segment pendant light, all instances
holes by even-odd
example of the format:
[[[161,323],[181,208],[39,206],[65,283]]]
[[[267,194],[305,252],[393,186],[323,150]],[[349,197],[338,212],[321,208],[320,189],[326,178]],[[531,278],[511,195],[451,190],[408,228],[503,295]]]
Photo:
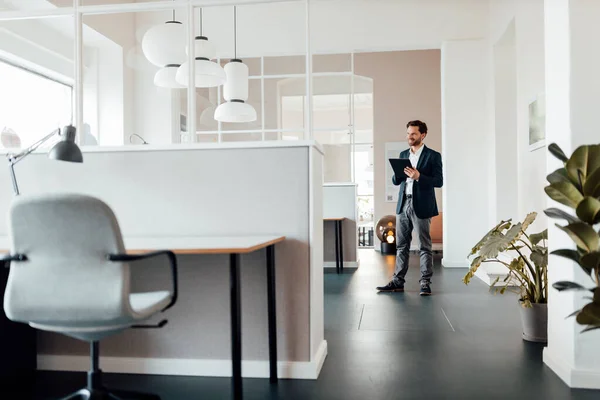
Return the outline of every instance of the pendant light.
[[[145,33],[142,42],[142,50],[146,58],[153,64],[161,68],[156,74],[154,78],[154,82],[157,86],[171,88],[182,88],[183,86],[176,82],[175,77],[178,68],[186,60],[185,48],[183,44],[186,40],[186,30],[182,23],[175,19],[175,10],[173,10],[172,20],[168,21],[163,24],[152,27]]]
[[[195,37],[194,43],[195,49],[195,87],[202,88],[216,87],[225,83],[226,77],[224,70],[218,63],[210,61],[216,57],[216,52],[214,47],[208,40],[208,38],[202,35],[202,10],[200,7],[200,35]],[[188,86],[189,80],[189,63],[187,60],[177,69],[176,80],[180,85]],[[186,54],[188,52],[186,47]]]
[[[224,68],[227,79],[224,85],[224,98],[227,103],[220,104],[215,111],[214,118],[219,121],[236,123],[251,122],[257,120],[257,113],[253,106],[247,103],[248,95],[248,78],[249,74],[248,67],[239,59],[237,59],[237,11],[234,5],[234,57]]]

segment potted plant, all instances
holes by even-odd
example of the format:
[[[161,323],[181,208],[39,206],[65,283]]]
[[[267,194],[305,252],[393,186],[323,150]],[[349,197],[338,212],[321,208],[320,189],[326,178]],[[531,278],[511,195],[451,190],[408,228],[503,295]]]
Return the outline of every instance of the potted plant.
[[[548,296],[547,275],[547,264],[548,256],[546,244],[547,230],[536,234],[526,234],[527,229],[535,220],[537,213],[533,212],[527,215],[523,222],[513,224],[511,220],[502,221],[489,231],[473,248],[468,257],[474,256],[469,270],[463,278],[463,283],[468,284],[479,267],[484,263],[499,263],[507,267],[508,273],[501,288],[496,287],[499,277],[493,283],[491,287],[502,294],[507,290],[516,292],[520,296],[519,300],[524,339],[529,341],[542,342],[547,342],[547,300]]]
[[[586,297],[591,301],[581,309],[574,312],[571,316],[576,315],[577,323],[585,326],[584,332],[600,328],[600,233],[593,227],[600,223],[600,145],[590,145],[578,147],[569,159],[556,144],[550,144],[549,149],[550,153],[563,162],[563,167],[556,170],[547,177],[549,184],[545,189],[546,194],[554,200],[574,210],[575,216],[557,208],[552,208],[545,210],[545,214],[549,217],[566,221],[567,225],[558,227],[569,235],[575,245],[573,249],[560,249],[550,253],[575,261],[595,283],[594,288],[586,288],[578,283],[567,281],[554,282],[553,287],[559,291],[568,290],[577,290],[590,291],[594,295]]]

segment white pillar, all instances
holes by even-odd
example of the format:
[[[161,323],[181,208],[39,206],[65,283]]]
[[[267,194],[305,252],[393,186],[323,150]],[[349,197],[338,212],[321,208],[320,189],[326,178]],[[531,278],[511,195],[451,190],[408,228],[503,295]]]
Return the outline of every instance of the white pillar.
[[[578,146],[584,144],[595,144],[600,142],[597,119],[599,107],[600,87],[598,76],[600,65],[600,47],[592,45],[600,33],[597,22],[600,17],[600,2],[593,0],[545,0],[545,57],[546,79],[546,143],[558,143],[568,156]],[[582,307],[587,301],[582,300],[582,293],[559,293],[550,288],[548,307],[548,346],[544,352],[544,362],[571,387],[600,389],[600,331],[581,334],[582,327],[576,324],[574,318],[565,319],[571,312]],[[572,280],[591,287],[592,281],[582,273],[580,267],[563,259],[551,255],[549,259],[549,284],[561,280]],[[554,221],[549,221],[549,251],[561,248],[573,248],[573,242],[554,225]],[[547,156],[547,173],[560,167],[561,163],[551,156]],[[548,199],[548,207],[557,207],[556,203]]]
[[[442,154],[444,169],[443,204],[443,249],[444,257],[442,263],[444,267],[468,267],[467,256],[471,249],[489,228],[489,214],[495,199],[491,196],[489,183],[493,173],[493,138],[489,124],[489,76],[490,64],[489,49],[486,40],[445,41],[442,46]]]

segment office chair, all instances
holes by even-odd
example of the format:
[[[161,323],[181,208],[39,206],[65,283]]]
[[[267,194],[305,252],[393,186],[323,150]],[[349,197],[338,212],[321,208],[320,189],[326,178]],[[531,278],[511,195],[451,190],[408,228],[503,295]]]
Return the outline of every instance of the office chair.
[[[4,299],[4,310],[9,320],[26,323],[37,329],[64,334],[90,343],[91,368],[87,378],[87,387],[64,398],[89,400],[148,399],[161,399],[154,395],[105,389],[102,382],[102,372],[99,368],[99,340],[129,328],[162,327],[168,321],[164,320],[157,325],[142,325],[138,324],[176,304],[178,292],[176,256],[170,251],[159,251],[137,255],[126,254],[117,220],[111,209],[99,199],[83,195],[65,194],[31,196],[18,196],[12,204],[9,214],[9,228],[12,253],[1,259],[10,269]],[[166,256],[170,264],[172,276],[172,290],[140,293],[130,293],[130,262],[156,257]]]

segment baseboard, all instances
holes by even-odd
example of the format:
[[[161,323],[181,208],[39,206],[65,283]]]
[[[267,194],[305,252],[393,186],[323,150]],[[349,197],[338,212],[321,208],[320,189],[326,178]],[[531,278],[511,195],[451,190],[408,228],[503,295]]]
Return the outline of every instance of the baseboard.
[[[324,364],[326,357],[328,353],[328,345],[326,340],[323,340],[319,346],[317,351],[315,355],[315,362],[317,363],[316,367],[316,371],[315,378],[306,378],[309,379],[317,379],[320,374],[322,368]]]
[[[356,261],[344,261],[343,266],[344,269],[358,269],[360,261],[360,260]],[[331,268],[335,269],[336,265],[336,261],[325,261],[324,264],[324,268]]]
[[[571,388],[586,389],[600,389],[600,370],[589,370],[577,369],[551,351],[546,347],[543,351],[543,361],[565,384]]]
[[[468,268],[469,266],[468,262],[467,261],[461,262],[457,262],[447,261],[446,259],[442,258],[441,262],[443,267],[448,268]]]
[[[217,377],[231,377],[231,360],[191,359],[141,358],[115,357],[100,357],[100,368],[106,373],[121,373],[163,375],[198,376]],[[284,379],[317,379],[327,355],[327,342],[324,340],[319,347],[313,361],[307,362],[292,362],[282,361],[278,362],[278,377]],[[90,361],[88,356],[38,355],[37,360],[37,370],[58,371],[88,371]],[[246,378],[269,378],[269,361],[248,361],[242,361],[242,376]]]

